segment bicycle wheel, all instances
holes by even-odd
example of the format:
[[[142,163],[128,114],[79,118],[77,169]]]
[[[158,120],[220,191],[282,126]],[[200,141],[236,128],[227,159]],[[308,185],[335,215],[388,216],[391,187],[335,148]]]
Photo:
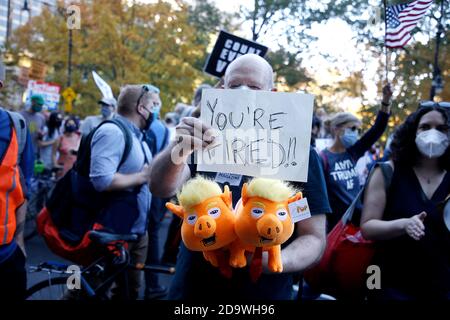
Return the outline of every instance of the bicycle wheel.
[[[68,277],[58,277],[46,280],[45,280],[38,283],[29,288],[26,293],[26,300],[61,300],[66,298],[69,291],[67,287],[67,281]]]

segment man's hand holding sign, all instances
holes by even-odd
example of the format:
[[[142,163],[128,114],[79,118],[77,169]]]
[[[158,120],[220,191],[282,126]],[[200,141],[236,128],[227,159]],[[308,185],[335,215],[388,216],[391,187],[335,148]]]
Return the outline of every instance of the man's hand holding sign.
[[[263,177],[291,181],[309,181],[304,187],[306,198],[310,195],[308,190],[321,193],[321,197],[325,193],[323,177],[320,173],[319,159],[309,147],[312,118],[313,96],[302,94],[273,92],[273,72],[269,64],[262,58],[254,54],[248,54],[238,58],[228,66],[224,79],[224,89],[248,89],[246,90],[229,90],[217,89],[205,90],[202,98],[201,119],[185,118],[177,128],[177,136],[171,146],[155,158],[152,174],[152,194],[164,197],[172,196],[188,180],[199,171],[215,171],[222,174],[241,175],[248,177]],[[303,270],[320,259],[325,243],[325,218],[329,205],[324,205],[313,196],[310,218],[300,221],[294,226],[297,231],[294,240],[281,250],[281,258],[283,265],[283,272],[295,272]],[[186,162],[196,150],[198,165],[188,166]],[[236,179],[236,184],[230,184],[238,192],[247,179]],[[307,170],[312,158],[313,170]],[[309,186],[310,178],[313,182]]]
[[[214,144],[198,155],[198,171],[208,171],[230,173],[258,177],[264,176],[269,178],[292,181],[307,181],[307,175],[313,104],[314,96],[306,94],[273,92],[257,90],[229,90],[209,89],[204,92],[202,100],[201,121],[205,124],[215,129],[218,134]]]

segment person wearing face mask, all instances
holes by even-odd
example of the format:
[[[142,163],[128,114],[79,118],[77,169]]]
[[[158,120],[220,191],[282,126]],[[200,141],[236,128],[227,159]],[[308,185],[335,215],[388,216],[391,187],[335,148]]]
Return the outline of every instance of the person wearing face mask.
[[[324,178],[320,166],[320,160],[316,151],[310,146],[309,151],[308,182],[304,183],[290,182],[297,188],[301,189],[308,202],[312,217],[297,223],[295,234],[282,246],[281,255],[283,263],[283,274],[272,274],[267,267],[268,256],[263,253],[263,273],[257,283],[251,281],[248,267],[234,269],[231,280],[221,276],[218,270],[205,260],[201,252],[190,251],[181,242],[176,263],[176,273],[169,290],[168,300],[218,301],[222,299],[247,300],[289,300],[294,298],[292,287],[295,280],[293,274],[301,272],[320,260],[324,250],[326,241],[326,214],[331,213]],[[154,159],[151,177],[151,190],[154,196],[172,197],[187,180],[199,174],[217,182],[222,186],[228,185],[233,194],[240,195],[244,184],[253,178],[247,175],[235,175],[231,177],[220,172],[205,172],[199,170],[193,158],[194,152],[206,148],[214,142],[209,125],[194,117],[187,117],[182,119],[176,130],[176,138]],[[273,79],[274,75],[272,67],[264,58],[254,54],[247,54],[239,57],[229,64],[226,70],[224,79],[217,86],[228,89],[248,89],[257,91],[275,91]],[[235,206],[240,196],[233,197]],[[203,136],[196,134],[198,129]],[[207,283],[207,290],[203,284]]]
[[[25,110],[22,110],[20,113],[25,119],[31,135],[34,153],[37,159],[39,159],[39,142],[44,134],[45,127],[46,123],[46,119],[42,113],[43,107],[45,103],[44,98],[38,94],[33,94],[30,99],[31,106]]]
[[[150,85],[127,85],[121,89],[118,99],[118,112],[113,120],[120,123],[124,130],[129,133],[129,140],[119,126],[111,122],[103,124],[96,129],[91,141],[90,180],[97,192],[105,193],[108,200],[106,212],[114,212],[109,221],[109,226],[115,233],[126,234],[136,233],[139,237],[137,242],[129,243],[130,260],[133,265],[144,265],[146,260],[148,242],[147,227],[152,196],[149,189],[152,155],[144,137],[145,132],[149,129],[153,121],[155,113],[155,107],[160,107],[160,101],[154,87]],[[128,286],[121,282],[117,282],[117,287],[112,290],[114,298],[123,299],[127,297],[134,299],[138,297],[141,280],[142,272],[131,269],[128,273]],[[125,201],[122,199],[126,199],[127,208],[123,209]],[[124,292],[125,286],[129,289],[128,293]],[[125,150],[129,151],[125,157]]]
[[[57,177],[62,177],[71,169],[77,158],[76,156],[81,140],[81,136],[78,131],[79,127],[77,118],[70,116],[65,122],[64,126],[63,133],[57,140],[53,145],[52,154],[53,163],[55,168],[60,168],[61,170],[57,175]]]
[[[103,97],[98,103],[100,108],[100,115],[93,116],[89,116],[85,118],[80,128],[80,131],[83,136],[87,135],[102,122],[106,120],[109,120],[113,118],[116,110],[117,104],[116,99],[112,98],[107,98]]]
[[[450,193],[450,156],[448,115],[443,108],[435,106],[424,107],[409,115],[403,124],[396,131],[391,145],[392,157],[390,164],[394,170],[390,187],[387,194],[384,187],[384,179],[379,169],[375,169],[365,192],[361,224],[362,235],[367,239],[376,241],[377,249],[373,263],[381,267],[382,286],[380,290],[371,290],[369,298],[376,300],[422,300],[437,301],[450,299],[450,232],[447,226],[445,212],[441,206]]]
[[[63,118],[61,114],[57,111],[53,111],[50,115],[45,128],[44,133],[42,140],[39,140],[40,156],[42,162],[47,170],[51,170],[54,164],[52,156],[53,145],[57,143],[60,135],[61,135],[60,130],[62,123]]]
[[[330,232],[340,219],[357,195],[361,188],[358,174],[355,168],[357,162],[371,147],[380,138],[387,126],[390,113],[390,108],[392,93],[389,83],[383,89],[382,105],[374,124],[361,138],[359,134],[361,122],[357,117],[350,113],[346,112],[342,112],[335,115],[329,120],[329,124],[334,141],[332,145],[320,152],[330,203],[332,210],[332,214],[327,216],[327,228]],[[356,211],[360,212],[361,207],[359,206]],[[360,215],[356,213],[356,218]]]

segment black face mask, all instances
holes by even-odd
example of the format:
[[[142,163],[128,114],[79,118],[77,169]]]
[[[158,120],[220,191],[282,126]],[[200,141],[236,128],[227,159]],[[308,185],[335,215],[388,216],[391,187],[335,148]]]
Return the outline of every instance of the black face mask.
[[[151,125],[154,119],[153,114],[154,113],[150,113],[150,114],[148,118],[145,118],[138,110],[138,114],[144,119],[145,123],[144,129],[143,127],[142,129],[143,131],[147,131],[149,130]]]
[[[65,132],[72,133],[76,131],[77,129],[76,125],[67,125],[65,128]]]

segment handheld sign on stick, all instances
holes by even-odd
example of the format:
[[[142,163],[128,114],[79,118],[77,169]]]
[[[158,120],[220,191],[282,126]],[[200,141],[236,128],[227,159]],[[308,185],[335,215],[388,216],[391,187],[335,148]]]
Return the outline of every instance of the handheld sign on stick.
[[[204,72],[217,77],[220,78],[224,75],[227,67],[232,61],[242,55],[250,53],[256,54],[264,57],[269,48],[258,43],[241,38],[221,30],[212,52],[208,58],[204,68]]]
[[[113,99],[114,98],[112,90],[110,86],[94,71],[92,71],[93,77],[95,82],[97,86],[101,92],[104,98],[109,98]]]

